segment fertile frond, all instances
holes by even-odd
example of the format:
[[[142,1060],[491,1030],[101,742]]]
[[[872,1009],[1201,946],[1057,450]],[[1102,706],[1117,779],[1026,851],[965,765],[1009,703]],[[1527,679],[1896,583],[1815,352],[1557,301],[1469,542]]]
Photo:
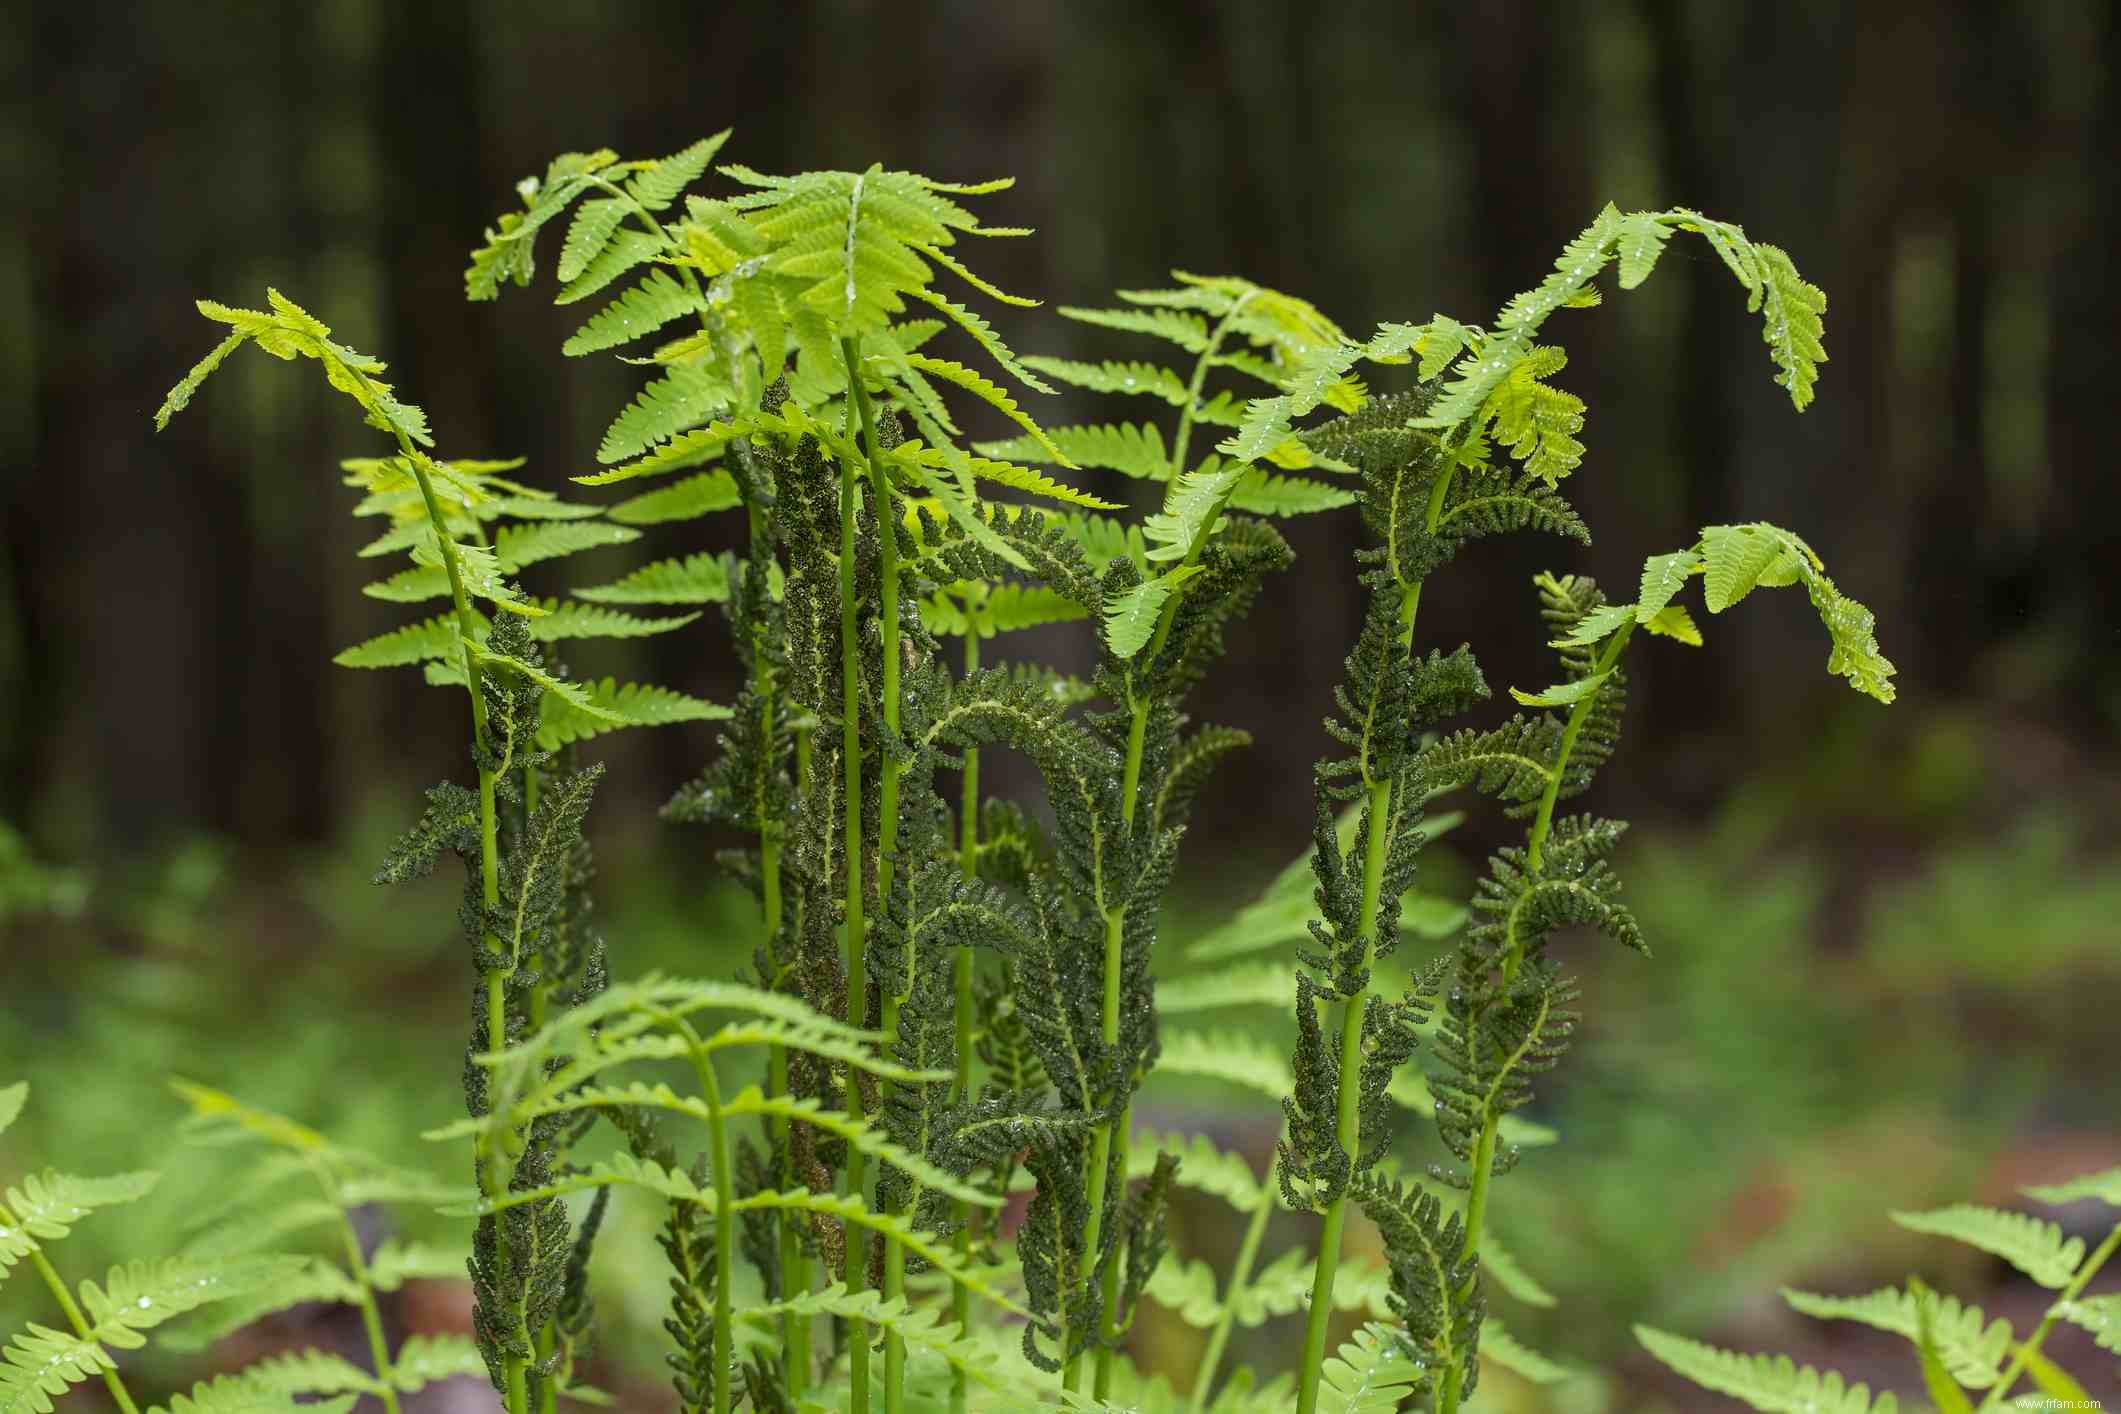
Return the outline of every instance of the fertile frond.
[[[1405,1326],[1404,1340],[1419,1354],[1427,1378],[1440,1379],[1455,1368],[1464,1370],[1463,1392],[1470,1393],[1477,1379],[1477,1346],[1484,1301],[1477,1275],[1477,1260],[1469,1247],[1463,1220],[1455,1213],[1445,1220],[1440,1199],[1427,1191],[1365,1176],[1356,1179],[1352,1195],[1376,1224],[1385,1243],[1391,1270],[1391,1306]]]
[[[1927,1213],[1894,1212],[1891,1219],[1901,1227],[1962,1242],[2002,1258],[2039,1284],[2056,1290],[2067,1286],[2086,1253],[2083,1238],[2064,1236],[2059,1224],[2018,1213],[1966,1204],[1959,1204]]]
[[[1898,1398],[1887,1391],[1873,1399],[1865,1383],[1846,1384],[1839,1374],[1796,1365],[1786,1356],[1746,1355],[1719,1349],[1642,1326],[1634,1328],[1638,1339],[1653,1356],[1686,1378],[1711,1391],[1726,1394],[1768,1414],[1899,1414]]]

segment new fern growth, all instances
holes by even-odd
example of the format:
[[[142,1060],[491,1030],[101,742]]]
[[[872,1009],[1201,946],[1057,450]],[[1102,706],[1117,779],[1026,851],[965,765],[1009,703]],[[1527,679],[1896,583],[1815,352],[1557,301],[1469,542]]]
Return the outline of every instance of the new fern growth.
[[[474,971],[463,1119],[430,1137],[470,1145],[473,1185],[451,1193],[211,1090],[182,1087],[205,1128],[265,1143],[254,1179],[198,1239],[230,1283],[223,1319],[189,1327],[198,1340],[296,1300],[346,1303],[369,1333],[370,1369],[311,1354],[194,1394],[195,1414],[229,1414],[317,1393],[382,1401],[461,1368],[485,1369],[510,1414],[590,1397],[588,1266],[613,1193],[646,1199],[660,1219],[673,1387],[683,1410],[1141,1408],[1455,1413],[1473,1397],[1484,1360],[1550,1382],[1563,1368],[1512,1340],[1490,1308],[1553,1302],[1489,1231],[1494,1181],[1555,1136],[1523,1113],[1576,1026],[1577,991],[1548,944],[1578,924],[1646,953],[1611,863],[1621,823],[1564,812],[1616,749],[1634,634],[1702,642],[1682,592],[1699,576],[1710,616],[1760,587],[1801,586],[1830,633],[1829,669],[1880,701],[1893,691],[1870,621],[1797,535],[1765,524],[1718,525],[1645,567],[1629,604],[1568,573],[1534,581],[1559,679],[1499,726],[1462,725],[1492,694],[1472,651],[1418,641],[1424,584],[1478,538],[1527,529],[1588,545],[1590,532],[1560,490],[1585,450],[1548,318],[1644,280],[1673,234],[1703,237],[1761,311],[1778,382],[1802,409],[1816,382],[1824,301],[1779,250],[1692,211],[1600,215],[1543,280],[1480,328],[1441,316],[1355,338],[1306,301],[1242,279],[1188,275],[1064,317],[1176,351],[1160,362],[1020,357],[971,303],[1025,306],[965,262],[977,239],[1026,235],[974,215],[1007,181],[965,185],[883,168],[773,176],[719,160],[726,132],[655,160],[570,152],[521,184],[464,275],[474,301],[533,280],[542,229],[559,234],[557,303],[597,302],[561,352],[614,355],[650,371],[576,484],[620,488],[608,505],[536,488],[508,461],[438,458],[425,417],[320,322],[273,291],[264,311],[200,305],[231,332],[168,396],[161,423],[241,344],[316,362],[391,445],[341,468],[377,532],[360,554],[409,559],[365,594],[440,610],[342,651],[346,667],[410,667],[468,700],[472,780],[439,784],[377,876],[396,883],[455,855],[466,868],[460,925]],[[1189,716],[1228,633],[1292,555],[1274,519],[1354,508],[1364,616],[1325,725],[1335,749],[1316,769],[1311,852],[1190,954],[1208,972],[1152,984],[1163,902],[1202,782],[1248,738]],[[720,748],[663,814],[716,832],[715,862],[759,902],[738,977],[613,979],[594,913],[585,819],[603,768],[578,757],[612,729],[718,721]],[[74,1301],[42,1254],[73,1212],[145,1187],[45,1178],[6,1192],[0,1258],[34,1260],[73,1331],[36,1329],[8,1352],[5,1414],[99,1374],[130,1411],[111,1352],[136,1339],[118,1275]],[[561,657],[576,640],[690,634],[717,605],[744,685],[726,708],[647,683],[577,680]],[[1833,1310],[1902,1327],[1961,1385],[2050,1379],[2038,1350],[1914,1289]],[[1134,1101],[1159,1075],[1212,1081],[1282,1109],[1272,1173],[1196,1134],[1137,1127]],[[1417,887],[1421,850],[1462,818],[1438,799],[1465,790],[1491,796],[1524,828],[1462,904]],[[379,1300],[406,1278],[462,1269],[473,1283],[475,1340],[387,1344]],[[2033,1262],[2064,1294],[2049,1319],[2094,1319],[2082,1285],[2100,1260],[1997,1215],[1942,1215],[1932,1226]],[[1188,1390],[1173,1392],[1131,1368],[1123,1346],[1145,1299],[1207,1332]],[[360,1245],[346,1215],[363,1203],[438,1205],[470,1223],[462,1249]],[[1230,1206],[1244,1234],[1228,1274],[1169,1249],[1164,1210],[1180,1187]],[[1084,621],[1097,658],[1088,680],[984,656],[999,634]],[[1043,427],[1016,399],[1062,386],[1160,404],[1166,417]],[[1224,1367],[1235,1330],[1307,1311],[1297,1366],[1266,1380]],[[536,584],[572,554],[651,540],[645,561],[601,585]],[[1287,1001],[1294,971],[1294,1056],[1199,1014]],[[981,762],[1000,747],[1031,762],[1044,799],[1023,805],[982,796]],[[1397,1128],[1401,1111],[1432,1121],[1447,1158],[1416,1177]],[[1754,1368],[1659,1337],[1683,1367],[1731,1390]],[[1318,1214],[1317,1249],[1262,1250],[1277,1210]],[[1056,470],[1145,482],[1146,515],[1071,484]],[[311,1233],[339,1237],[343,1257],[249,1258],[248,1249]],[[1385,1263],[1341,1260],[1351,1208],[1377,1225]],[[673,539],[725,511],[742,516],[736,553]],[[959,418],[973,404],[1017,427],[1010,439],[968,444]],[[1409,387],[1373,393],[1364,368],[1412,370]],[[601,1120],[622,1146],[593,1161],[581,1145]],[[1335,1312],[1361,1324],[1329,1355]]]

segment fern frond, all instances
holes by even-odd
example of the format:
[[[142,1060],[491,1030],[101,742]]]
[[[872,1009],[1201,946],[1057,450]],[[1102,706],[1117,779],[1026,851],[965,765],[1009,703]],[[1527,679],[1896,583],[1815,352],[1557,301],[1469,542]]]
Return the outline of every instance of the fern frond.
[[[0,1136],[4,1134],[19,1117],[25,1107],[29,1091],[28,1082],[17,1082],[0,1088]]]
[[[1514,1337],[1494,1318],[1490,1317],[1482,1323],[1480,1356],[1534,1384],[1547,1385],[1561,1382],[1573,1373],[1569,1368],[1525,1346]]]
[[[502,283],[509,281],[526,286],[535,272],[534,243],[538,230],[564,212],[568,206],[589,189],[588,179],[618,161],[617,154],[605,148],[589,153],[567,153],[553,159],[543,177],[527,177],[516,185],[525,209],[500,215],[495,227],[486,229],[484,244],[473,252],[465,277],[466,297],[474,302],[496,298]],[[593,252],[585,251],[582,258],[585,263]]]
[[[1932,1338],[1954,1378],[1967,1387],[1985,1388],[1997,1382],[2013,1336],[2011,1324],[2002,1318],[1988,1319],[1981,1309],[1947,1296],[1933,1299],[1929,1315]],[[1888,1286],[1862,1296],[1836,1297],[1783,1289],[1783,1298],[1794,1310],[1811,1317],[1828,1320],[1852,1320],[1916,1342],[1922,1323],[1922,1298],[1913,1291]]]
[[[1640,1343],[1658,1360],[1705,1389],[1732,1396],[1767,1414],[1899,1414],[1898,1398],[1888,1391],[1873,1399],[1866,1384],[1846,1384],[1840,1374],[1796,1366],[1787,1356],[1745,1355],[1716,1348],[1639,1325],[1634,1329]]]
[[[657,269],[588,320],[562,344],[563,355],[579,356],[616,347],[646,336],[670,322],[702,313],[703,307],[695,295],[664,270]]]
[[[653,618],[644,618],[592,604],[578,604],[549,599],[540,602],[547,613],[528,622],[531,640],[541,643],[587,639],[627,639],[663,634],[687,626],[698,619],[699,613]]]
[[[75,1224],[98,1210],[139,1200],[154,1187],[159,1175],[149,1170],[98,1178],[86,1178],[49,1170],[24,1176],[18,1185],[7,1188],[0,1211],[0,1273],[46,1243],[65,1239]]]
[[[741,505],[742,498],[732,475],[723,468],[685,478],[671,485],[630,498],[612,507],[607,514],[611,520],[634,526],[657,524],[690,519]]]
[[[1027,356],[1022,360],[1026,365],[1065,383],[1093,392],[1155,396],[1174,406],[1183,406],[1189,401],[1189,389],[1185,380],[1168,368],[1147,363],[1109,361],[1090,363],[1043,356]]]
[[[1179,1030],[1162,1033],[1156,1073],[1219,1080],[1278,1101],[1295,1084],[1288,1063],[1276,1045],[1257,1035],[1235,1031],[1197,1032]]]
[[[1168,458],[1162,434],[1154,424],[1117,423],[1046,428],[1047,441],[1078,467],[1109,469],[1133,478],[1159,480],[1169,475]],[[1052,460],[1044,442],[1025,436],[1002,441],[977,443],[976,448],[982,455],[1015,462]]]
[[[228,1261],[170,1257],[159,1261],[137,1261],[111,1269],[102,1285],[85,1280],[80,1287],[81,1306],[93,1323],[93,1337],[109,1347],[137,1348],[145,1343],[143,1332],[198,1307],[271,1289],[296,1274],[304,1264],[299,1258],[262,1258]]]
[[[639,205],[650,211],[666,210],[684,190],[704,174],[712,160],[731,135],[731,129],[724,130],[690,144],[676,153],[646,164],[628,183],[627,191]]]
[[[1897,1225],[1912,1231],[1948,1238],[1976,1247],[2008,1262],[2039,1284],[2056,1290],[2067,1286],[2086,1253],[2083,1238],[2064,1236],[2060,1225],[2019,1213],[1967,1204],[1959,1204],[1927,1213],[1892,1212],[1890,1216]]]
[[[341,651],[331,661],[342,667],[371,669],[409,665],[431,660],[451,658],[459,652],[458,627],[452,615],[439,615],[384,633]]]
[[[52,1414],[54,1397],[66,1394],[72,1386],[115,1369],[115,1361],[99,1343],[32,1323],[15,1335],[0,1356],[0,1414]]]
[[[597,462],[609,466],[646,452],[725,413],[734,400],[734,390],[723,370],[705,361],[672,366],[663,375],[647,384],[609,426],[597,449]],[[630,472],[635,475],[658,468],[650,460]],[[583,484],[598,484],[594,477],[575,478]]]
[[[158,1406],[149,1414],[349,1414],[359,1396],[351,1393],[328,1399],[298,1402],[289,1394],[262,1388],[243,1375],[221,1376],[195,1385],[188,1393],[174,1395],[167,1406]]]
[[[470,1256],[469,1248],[441,1247],[419,1242],[403,1242],[389,1238],[378,1246],[367,1262],[370,1286],[379,1291],[394,1291],[409,1281],[461,1279]]]
[[[2022,1191],[2040,1202],[2059,1206],[2093,1198],[2110,1206],[2121,1207],[2121,1166],[2086,1175],[2058,1185],[2031,1186]]]
[[[1052,459],[1067,468],[1075,465],[1049,438],[1044,431],[1015,401],[1002,387],[964,365],[916,353],[902,355],[907,364],[925,374],[942,380],[968,391],[1022,428],[1026,434],[1045,448]]]
[[[575,597],[599,603],[654,604],[700,604],[725,602],[729,599],[731,560],[704,551],[681,560],[675,559],[653,562],[610,584],[572,590]]]
[[[337,1267],[320,1259],[299,1263],[266,1290],[253,1292],[245,1298],[228,1300],[203,1319],[191,1321],[161,1336],[161,1344],[177,1350],[198,1351],[266,1317],[291,1308],[312,1303],[352,1304],[360,1299],[361,1287]],[[462,1276],[461,1262],[449,1275]]]
[[[767,1327],[785,1313],[807,1318],[823,1315],[858,1322],[864,1327],[878,1328],[905,1343],[909,1349],[948,1363],[989,1388],[999,1388],[999,1355],[973,1340],[955,1324],[945,1321],[940,1310],[911,1308],[903,1297],[888,1300],[874,1289],[852,1292],[842,1283],[834,1283],[824,1288],[747,1310],[742,1319]]]
[[[1289,975],[1287,969],[1274,963],[1246,964],[1209,973],[1182,976],[1158,983],[1157,1008],[1164,1015],[1179,1015],[1244,1006],[1286,1007],[1288,1001]]]
[[[532,564],[575,554],[585,550],[627,543],[640,538],[640,532],[623,526],[587,521],[562,521],[503,526],[496,535],[494,550],[505,573],[513,573]]]
[[[1229,509],[1251,514],[1281,517],[1312,514],[1353,504],[1359,499],[1359,491],[1300,478],[1279,476],[1255,469],[1248,473],[1232,491],[1227,503]]]
[[[1323,1364],[1318,1406],[1322,1414],[1393,1414],[1424,1387],[1428,1376],[1424,1368],[1407,1355],[1401,1333],[1380,1324],[1364,1327]]]
[[[1055,312],[1076,322],[1159,338],[1176,345],[1187,353],[1198,354],[1206,350],[1209,330],[1205,320],[1198,315],[1170,308],[1096,309],[1062,305]]]
[[[468,1337],[452,1333],[434,1334],[421,1333],[407,1337],[392,1359],[392,1384],[400,1393],[414,1393],[431,1384],[455,1377],[487,1374],[486,1363],[476,1344]]]

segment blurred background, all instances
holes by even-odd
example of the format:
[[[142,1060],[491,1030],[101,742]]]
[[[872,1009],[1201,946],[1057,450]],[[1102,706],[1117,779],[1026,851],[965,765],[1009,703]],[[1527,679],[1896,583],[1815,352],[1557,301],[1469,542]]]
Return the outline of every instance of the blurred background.
[[[1496,1224],[1559,1302],[1510,1315],[1515,1333],[1598,1374],[1535,1397],[1492,1388],[1496,1409],[1721,1409],[1661,1384],[1630,1350],[1638,1319],[1919,1389],[1904,1348],[1794,1321],[1774,1297],[1778,1283],[1861,1291],[1917,1269],[2006,1315],[2039,1310],[2037,1292],[1895,1232],[1883,1215],[2121,1161],[2120,858],[2121,601],[2103,414],[2118,397],[2116,21],[2094,0],[1922,5],[1568,0],[1550,5],[825,3],[728,11],[686,3],[328,0],[285,6],[28,1],[0,13],[0,653],[0,1074],[34,1081],[33,1115],[0,1145],[0,1181],[42,1162],[133,1167],[167,1157],[172,1071],[224,1085],[409,1162],[448,1163],[411,1137],[455,1112],[465,984],[449,885],[386,897],[365,879],[425,785],[461,762],[460,704],[402,674],[356,675],[328,659],[401,617],[370,599],[336,459],[371,447],[319,383],[258,359],[232,364],[191,415],[153,436],[151,410],[211,339],[193,297],[251,303],[276,284],[393,367],[456,455],[527,455],[538,485],[581,471],[630,384],[612,363],[557,354],[575,320],[539,287],[485,307],[462,302],[465,255],[523,177],[566,148],[656,155],[733,124],[727,156],[768,171],[884,164],[962,178],[1016,174],[991,219],[1040,229],[992,253],[998,282],[1081,304],[1185,270],[1238,273],[1307,296],[1352,329],[1439,311],[1482,322],[1601,207],[1696,206],[1783,246],[1831,299],[1818,404],[1793,416],[1739,292],[1704,246],[1676,243],[1649,285],[1561,328],[1591,452],[1569,487],[1598,543],[1483,542],[1424,601],[1425,633],[1475,640],[1493,683],[1545,681],[1528,576],[1548,566],[1619,581],[1706,522],[1769,518],[1804,532],[1844,588],[1875,608],[1901,697],[1887,712],[1825,677],[1818,625],[1794,595],[1712,623],[1701,653],[1658,644],[1639,656],[1632,738],[1601,782],[1598,808],[1638,822],[1621,862],[1658,958],[1584,952],[1587,1025],[1538,1116],[1562,1130],[1498,1195]],[[1199,701],[1258,741],[1207,793],[1166,931],[1196,935],[1306,847],[1319,720],[1357,618],[1349,515],[1297,523],[1298,566],[1257,608]],[[727,968],[748,906],[705,882],[706,839],[656,824],[654,809],[712,750],[710,728],[616,737],[594,826],[616,967]],[[715,624],[587,664],[727,700],[735,682]],[[654,1291],[638,1284],[609,1352],[625,1408],[657,1409]],[[995,320],[1018,349],[1083,357],[1141,357],[1041,310]],[[1463,886],[1502,831],[1476,820],[1437,849],[1428,887]],[[1209,1124],[1265,1158],[1273,1117],[1205,1095]],[[1190,1372],[1193,1334],[1156,1320],[1138,1346],[1157,1368]],[[1204,1211],[1178,1237],[1188,1252],[1226,1257],[1235,1224]],[[1066,394],[1031,409],[1047,423],[1115,413]],[[1023,647],[1081,659],[1065,628]]]

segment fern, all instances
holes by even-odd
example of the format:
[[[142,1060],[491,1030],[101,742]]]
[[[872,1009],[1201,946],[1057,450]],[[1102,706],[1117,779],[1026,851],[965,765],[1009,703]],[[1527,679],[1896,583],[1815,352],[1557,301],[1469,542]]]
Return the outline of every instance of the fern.
[[[1736,1354],[1640,1326],[1635,1333],[1646,1349],[1659,1360],[1706,1389],[1730,1396],[1769,1414],[1898,1414],[1898,1399],[1889,1392],[1872,1397],[1866,1384],[1846,1384],[1839,1374],[1796,1365],[1786,1357]]]

